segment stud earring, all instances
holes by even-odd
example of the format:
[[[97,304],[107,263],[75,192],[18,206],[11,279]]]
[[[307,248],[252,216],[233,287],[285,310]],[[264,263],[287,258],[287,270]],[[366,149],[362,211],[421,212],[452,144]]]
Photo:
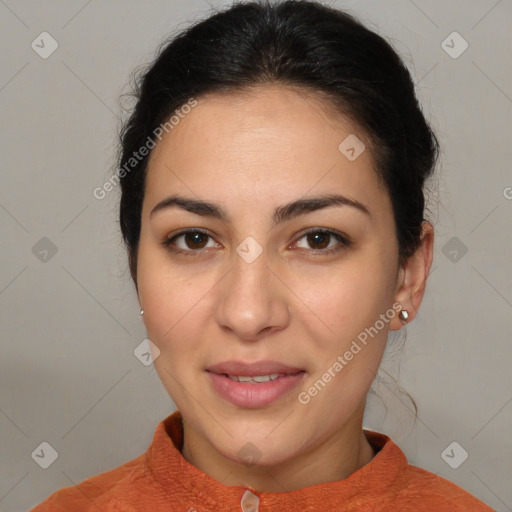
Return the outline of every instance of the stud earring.
[[[143,308],[142,310],[142,306],[140,310],[140,315],[143,315],[144,313]]]
[[[401,310],[399,314],[399,318],[401,319],[403,325],[405,325],[407,322],[409,315],[407,311],[405,310]]]

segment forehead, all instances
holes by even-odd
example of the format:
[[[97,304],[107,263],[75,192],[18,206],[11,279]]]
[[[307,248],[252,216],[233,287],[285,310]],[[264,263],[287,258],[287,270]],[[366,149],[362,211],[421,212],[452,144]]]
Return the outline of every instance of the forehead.
[[[373,159],[368,145],[356,159],[351,161],[340,149],[340,144],[350,136],[365,141],[364,135],[354,123],[338,114],[327,104],[311,93],[285,86],[265,86],[238,93],[211,94],[197,99],[197,104],[162,139],[153,150],[149,160],[144,203],[148,209],[170,194],[177,193],[203,199],[213,199],[229,208],[230,204],[251,204],[262,209],[303,196],[338,192],[367,204],[374,209],[390,207],[389,200],[375,172]]]

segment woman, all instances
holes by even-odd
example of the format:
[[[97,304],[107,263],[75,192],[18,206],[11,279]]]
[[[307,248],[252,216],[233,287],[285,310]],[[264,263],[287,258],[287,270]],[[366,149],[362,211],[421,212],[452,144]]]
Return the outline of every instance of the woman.
[[[433,255],[434,228],[424,218],[424,182],[434,171],[439,145],[418,104],[409,72],[389,44],[349,15],[314,2],[286,1],[279,3],[239,3],[189,28],[166,45],[138,83],[136,108],[122,131],[118,175],[122,189],[120,222],[155,368],[178,410],[159,424],[148,452],[122,466],[55,493],[33,511],[268,511],[379,511],[383,510],[488,511],[492,509],[450,481],[409,464],[401,450],[388,436],[361,428],[367,395],[382,359],[389,333],[414,320],[421,304]]]

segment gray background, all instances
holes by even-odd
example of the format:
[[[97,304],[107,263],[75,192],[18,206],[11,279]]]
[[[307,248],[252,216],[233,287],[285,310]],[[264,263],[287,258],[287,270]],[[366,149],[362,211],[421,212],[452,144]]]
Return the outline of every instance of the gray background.
[[[1,251],[0,290],[1,346],[0,381],[0,511],[26,511],[54,491],[123,464],[145,451],[159,422],[175,409],[152,366],[144,366],[133,353],[145,336],[117,225],[117,189],[100,202],[92,194],[113,172],[121,93],[129,91],[129,76],[136,66],[149,62],[162,38],[230,2],[182,1],[26,1],[0,0],[0,35],[2,51],[0,90],[2,156],[0,200]],[[371,394],[364,426],[392,435],[412,463],[451,480],[502,512],[512,508],[512,387],[510,378],[512,291],[511,252],[512,248],[511,97],[511,34],[512,4],[511,0],[437,1],[346,1],[329,2],[362,17],[370,27],[390,38],[412,71],[424,109],[444,147],[435,192],[428,201],[436,231],[435,256],[427,292],[418,318],[408,328],[401,363],[394,343],[382,366],[413,396],[419,406],[418,419],[413,425],[410,402],[392,384],[376,387],[386,405]],[[470,44],[457,59],[448,55],[440,44],[455,30]],[[45,440],[58,452],[58,459],[45,470],[30,455]],[[30,45],[45,30],[60,46],[45,60]],[[455,440],[470,456],[455,470],[440,455]],[[461,448],[455,447],[453,458],[460,458]],[[454,51],[462,47],[454,40]]]

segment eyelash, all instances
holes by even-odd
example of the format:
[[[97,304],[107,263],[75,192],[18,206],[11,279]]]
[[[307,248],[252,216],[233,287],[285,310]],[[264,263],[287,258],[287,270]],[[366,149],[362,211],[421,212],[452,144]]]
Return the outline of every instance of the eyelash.
[[[312,249],[311,252],[317,256],[328,255],[336,253],[352,245],[352,241],[347,237],[337,232],[330,230],[318,228],[313,228],[303,233],[301,237],[297,239],[296,243],[309,234],[317,234],[330,235],[338,240],[339,244],[333,248],[327,249]],[[207,231],[197,228],[195,229],[187,229],[179,232],[171,237],[167,237],[162,241],[162,245],[169,251],[175,254],[180,254],[194,257],[199,255],[206,249],[192,250],[185,250],[172,247],[172,242],[179,237],[187,234],[196,233],[200,233],[209,237],[212,238]]]

